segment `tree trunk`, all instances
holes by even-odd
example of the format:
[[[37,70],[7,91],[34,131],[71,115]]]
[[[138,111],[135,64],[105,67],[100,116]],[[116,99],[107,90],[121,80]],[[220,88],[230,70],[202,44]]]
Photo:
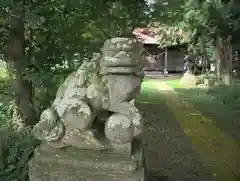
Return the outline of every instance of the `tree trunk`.
[[[5,56],[8,63],[10,73],[12,80],[12,85],[14,89],[14,93],[16,105],[18,108],[19,113],[22,119],[26,125],[33,125],[37,122],[37,117],[36,112],[33,105],[33,84],[29,81],[24,79],[23,72],[25,57],[25,49],[24,26],[24,4],[19,1],[14,4],[10,20],[11,31],[8,38],[7,44],[7,48]]]
[[[210,70],[208,70],[209,65],[208,67],[209,63],[209,61],[207,57],[207,55],[205,43],[204,39],[203,39],[201,36],[199,40],[200,40],[201,55],[202,59],[202,67],[203,65],[202,69],[202,73]]]
[[[232,55],[231,36],[226,37],[221,37],[219,36],[217,40],[217,73],[219,78],[222,84],[229,85],[232,83]]]

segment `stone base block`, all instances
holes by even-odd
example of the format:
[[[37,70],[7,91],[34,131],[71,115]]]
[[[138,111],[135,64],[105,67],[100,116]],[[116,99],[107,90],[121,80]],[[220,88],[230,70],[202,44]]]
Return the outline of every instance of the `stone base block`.
[[[46,144],[42,144],[35,150],[35,154],[33,158],[29,163],[29,176],[31,181],[145,181],[145,170],[143,165],[136,159],[132,159],[131,156],[121,155],[115,153],[104,151],[103,152],[88,150],[81,150],[76,148],[70,147],[62,149],[55,149]]]

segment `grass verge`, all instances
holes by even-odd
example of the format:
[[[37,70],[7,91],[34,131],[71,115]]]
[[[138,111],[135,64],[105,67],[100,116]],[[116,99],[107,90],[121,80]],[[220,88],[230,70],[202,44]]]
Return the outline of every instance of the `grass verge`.
[[[180,86],[179,81],[176,80],[175,82],[167,82],[168,85],[173,88],[180,98],[190,103],[205,116],[215,121],[217,126],[229,135],[236,140],[236,141],[240,146],[240,119],[239,121],[240,113],[240,83],[236,81],[237,82],[230,86],[221,86],[215,87],[209,90],[197,89],[186,89]]]
[[[189,104],[184,101],[170,90],[167,89],[168,85],[164,84],[160,82],[159,83],[153,82],[154,83],[149,82],[148,84],[161,92],[158,94],[165,98],[165,103],[171,111],[174,118],[177,121],[187,137],[191,140],[192,144],[199,155],[202,162],[207,165],[210,166],[214,176],[215,176],[218,181],[226,181],[224,180],[238,181],[240,176],[238,172],[238,164],[240,160],[240,149],[238,145],[232,137],[227,134],[216,126],[216,122],[210,118],[203,115],[190,104]]]

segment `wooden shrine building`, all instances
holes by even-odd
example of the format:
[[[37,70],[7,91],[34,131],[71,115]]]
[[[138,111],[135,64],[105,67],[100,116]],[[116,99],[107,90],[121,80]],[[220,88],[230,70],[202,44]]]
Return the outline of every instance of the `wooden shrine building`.
[[[144,61],[145,68],[144,66],[145,71],[160,71],[165,73],[170,72],[170,73],[179,72],[183,72],[184,70],[184,61],[186,46],[185,48],[184,44],[179,41],[176,38],[172,40],[169,34],[169,30],[166,34],[166,27],[162,27],[162,28],[157,27],[157,28],[152,27],[148,28],[135,28],[133,32],[133,35],[137,38],[144,44],[145,50],[145,63]],[[161,39],[163,43],[163,37],[164,39],[165,37],[164,42],[166,42],[166,37],[170,37],[169,42],[169,44],[161,44]],[[172,30],[176,33],[176,29]]]

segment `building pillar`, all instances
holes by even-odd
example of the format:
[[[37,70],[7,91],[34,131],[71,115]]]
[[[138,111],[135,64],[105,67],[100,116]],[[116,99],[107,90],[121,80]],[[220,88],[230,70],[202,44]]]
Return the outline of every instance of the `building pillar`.
[[[164,73],[163,71],[164,76],[167,76],[168,74],[168,69],[167,71],[168,65],[168,52],[166,47],[164,55]]]

